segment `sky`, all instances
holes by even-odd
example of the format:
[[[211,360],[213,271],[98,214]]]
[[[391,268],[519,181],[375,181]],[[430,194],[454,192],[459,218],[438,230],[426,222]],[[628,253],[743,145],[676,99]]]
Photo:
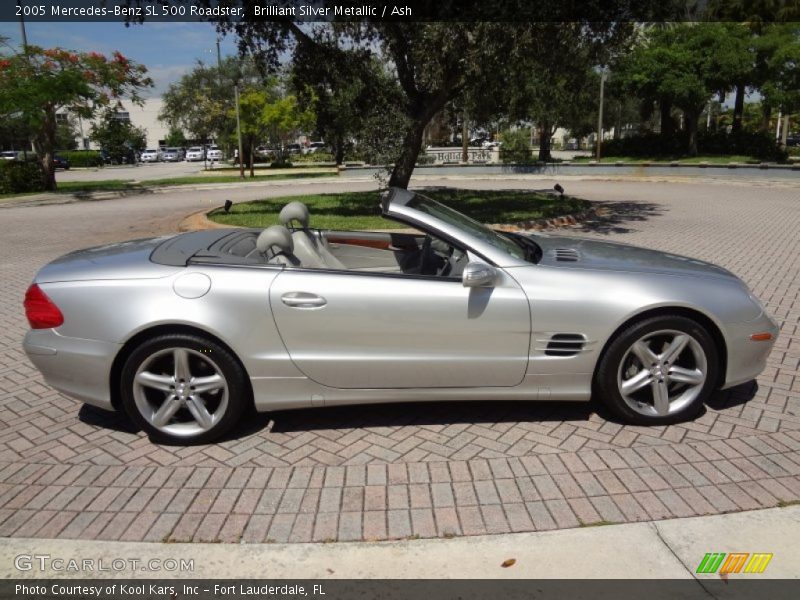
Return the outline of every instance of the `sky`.
[[[146,94],[152,97],[160,96],[171,83],[176,81],[199,61],[216,64],[216,31],[211,23],[179,22],[151,22],[127,27],[122,23],[57,23],[25,23],[28,44],[46,47],[61,47],[72,50],[101,52],[108,55],[116,49],[127,57],[146,66],[156,86]],[[8,38],[8,43],[16,48],[22,46],[19,22],[0,22],[0,36]],[[236,54],[234,37],[228,36],[222,39],[221,50],[223,56]]]

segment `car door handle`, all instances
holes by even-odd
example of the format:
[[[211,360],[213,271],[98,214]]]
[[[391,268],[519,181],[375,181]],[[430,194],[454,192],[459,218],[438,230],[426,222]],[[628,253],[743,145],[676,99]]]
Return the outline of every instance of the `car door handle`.
[[[319,308],[325,306],[327,303],[326,299],[320,296],[311,293],[303,292],[290,292],[282,295],[281,299],[284,304],[290,307],[299,308]]]

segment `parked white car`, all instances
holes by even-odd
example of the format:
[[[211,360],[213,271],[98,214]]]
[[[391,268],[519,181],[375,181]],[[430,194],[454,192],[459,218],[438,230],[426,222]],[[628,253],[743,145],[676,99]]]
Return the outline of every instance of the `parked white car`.
[[[326,144],[320,140],[315,142],[311,142],[307,147],[303,149],[302,154],[311,154],[319,152],[324,152],[326,149]]]
[[[210,146],[207,150],[206,154],[208,161],[219,161],[223,160],[223,154],[221,150],[218,146]]]
[[[161,149],[146,149],[141,153],[140,158],[140,162],[159,162],[163,159]]]
[[[202,161],[204,158],[204,151],[202,147],[196,146],[195,147],[191,147],[187,150],[186,157],[186,161]]]

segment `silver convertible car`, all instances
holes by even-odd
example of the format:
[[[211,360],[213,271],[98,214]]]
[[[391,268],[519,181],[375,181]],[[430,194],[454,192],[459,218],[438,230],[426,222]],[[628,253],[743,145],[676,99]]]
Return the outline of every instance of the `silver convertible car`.
[[[24,305],[31,328],[24,341],[24,350],[52,387],[91,405],[124,411],[157,442],[205,443],[229,431],[251,405],[260,411],[361,403],[457,400],[587,401],[593,395],[625,422],[656,426],[693,417],[713,391],[751,380],[762,371],[779,328],[742,281],[726,270],[702,261],[621,244],[557,236],[498,232],[421,194],[392,188],[379,198],[383,217],[404,223],[418,233],[314,230],[307,206],[293,201],[280,212],[281,223],[264,229],[217,229],[109,245],[71,253],[42,268],[27,292]]]

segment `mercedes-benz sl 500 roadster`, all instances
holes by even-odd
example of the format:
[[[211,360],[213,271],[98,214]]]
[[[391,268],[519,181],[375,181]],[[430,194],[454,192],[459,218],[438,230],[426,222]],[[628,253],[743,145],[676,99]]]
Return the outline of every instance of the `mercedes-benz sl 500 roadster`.
[[[414,191],[390,189],[379,197],[383,217],[405,223],[415,233],[316,230],[306,205],[292,201],[279,213],[282,224],[263,229],[217,229],[115,244],[73,252],[41,268],[27,292],[24,305],[31,328],[24,340],[24,350],[51,386],[88,404],[124,412],[157,442],[206,443],[230,430],[250,406],[259,411],[365,403],[456,400],[601,401],[622,421],[646,425],[666,424],[693,417],[713,392],[754,379],[763,369],[779,328],[744,283],[727,270],[700,260],[614,243],[552,235],[498,232]]]

